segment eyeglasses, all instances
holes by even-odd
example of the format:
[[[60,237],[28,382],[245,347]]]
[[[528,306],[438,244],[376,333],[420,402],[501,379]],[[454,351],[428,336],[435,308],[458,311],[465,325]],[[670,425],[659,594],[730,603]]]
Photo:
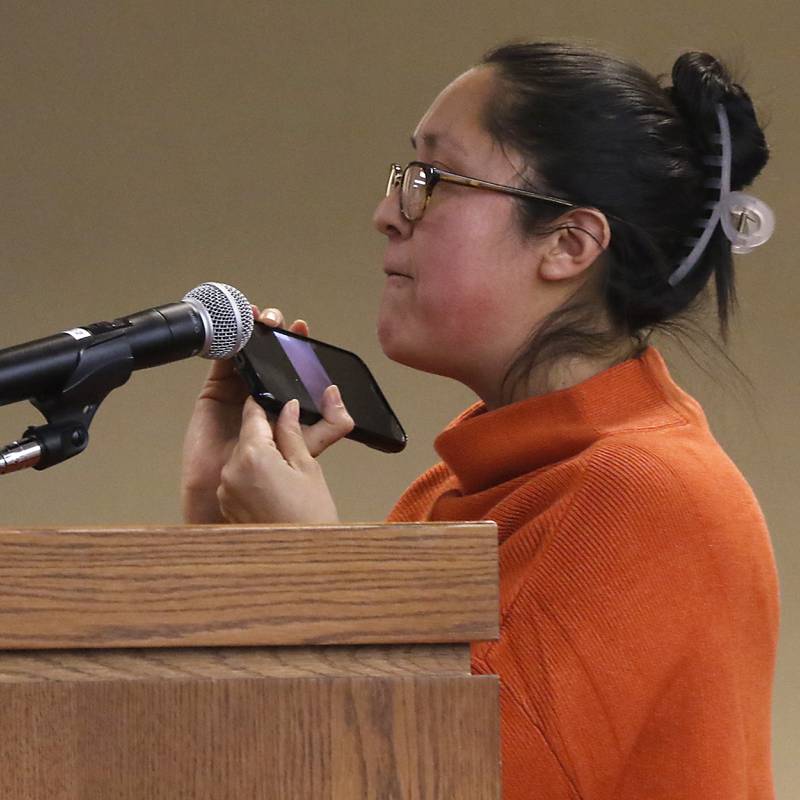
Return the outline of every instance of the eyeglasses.
[[[535,199],[571,208],[578,207],[574,203],[551,196],[461,175],[440,169],[424,162],[412,161],[404,168],[396,163],[391,165],[386,190],[387,198],[396,187],[401,186],[400,201],[400,211],[409,222],[417,222],[422,218],[434,188],[440,180],[464,186],[510,194],[515,196]]]

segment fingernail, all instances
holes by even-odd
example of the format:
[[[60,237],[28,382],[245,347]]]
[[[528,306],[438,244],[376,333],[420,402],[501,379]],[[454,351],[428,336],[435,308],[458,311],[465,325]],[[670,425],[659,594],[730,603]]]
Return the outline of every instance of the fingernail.
[[[300,409],[299,400],[295,398],[287,402],[288,409],[287,412],[290,420],[295,421],[299,420],[299,411]]]
[[[333,404],[338,407],[342,407],[343,403],[340,391],[337,385],[333,384],[332,387],[331,396]]]
[[[280,318],[277,310],[273,309],[268,309],[262,313],[261,317],[262,321],[269,321],[277,324]]]

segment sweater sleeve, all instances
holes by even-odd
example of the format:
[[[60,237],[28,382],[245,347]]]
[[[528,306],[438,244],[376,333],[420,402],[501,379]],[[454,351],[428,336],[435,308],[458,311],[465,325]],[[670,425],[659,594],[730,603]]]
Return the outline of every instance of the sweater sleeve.
[[[634,446],[617,445],[594,452],[570,504],[528,565],[526,579],[503,611],[500,641],[475,647],[473,657],[477,670],[501,675],[504,799],[581,797],[587,800],[769,798],[769,722],[758,709],[768,707],[774,650],[774,587],[770,580],[770,558],[761,545],[766,532],[741,493],[716,494],[707,481],[699,484],[676,471],[675,465]],[[756,545],[741,539],[742,514],[747,516]],[[530,532],[524,525],[511,536],[526,537]],[[744,591],[749,599],[738,606],[731,605]]]
[[[549,800],[580,800],[580,795],[548,739],[541,721],[509,682],[501,681],[500,694],[502,748],[503,800],[528,800],[539,797]],[[473,673],[494,674],[495,669],[473,654]]]

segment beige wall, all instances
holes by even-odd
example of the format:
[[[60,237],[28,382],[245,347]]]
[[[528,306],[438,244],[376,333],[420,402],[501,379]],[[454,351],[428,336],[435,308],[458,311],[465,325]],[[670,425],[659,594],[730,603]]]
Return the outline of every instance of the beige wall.
[[[405,455],[381,455],[347,442],[323,458],[345,519],[379,519],[411,478],[433,460],[433,435],[471,398],[463,388],[397,366],[383,357],[373,336],[382,244],[369,222],[389,161],[408,159],[407,135],[438,89],[494,43],[515,36],[591,39],[664,72],[682,49],[705,48],[725,56],[739,69],[768,119],[773,160],[756,189],[778,211],[778,235],[764,250],[738,262],[741,306],[730,353],[754,384],[747,390],[713,353],[693,353],[713,366],[711,381],[678,349],[668,349],[675,376],[704,403],[716,434],[755,488],[773,534],[782,579],[783,637],[777,688],[775,749],[779,797],[789,800],[800,781],[800,766],[791,758],[800,709],[800,549],[795,541],[798,500],[797,358],[796,353],[798,179],[797,4],[791,0],[754,5],[746,0],[532,3],[513,0],[391,3],[121,2],[2,2],[0,6],[1,185],[0,242],[0,347],[179,298],[187,289],[208,278],[230,282],[259,304],[276,304],[311,321],[313,334],[359,351],[372,366],[412,438]],[[129,385],[111,395],[93,425],[90,450],[54,470],[0,477],[0,523],[10,525],[178,522],[177,479],[182,429],[206,365],[196,360],[135,374]],[[11,440],[38,417],[29,405],[0,408],[0,440]]]

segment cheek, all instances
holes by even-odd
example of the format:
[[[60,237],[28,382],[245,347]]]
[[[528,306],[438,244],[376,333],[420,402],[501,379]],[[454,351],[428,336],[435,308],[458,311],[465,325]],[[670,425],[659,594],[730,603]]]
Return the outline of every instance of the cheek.
[[[454,254],[454,260],[445,265],[434,275],[422,277],[418,284],[417,307],[421,316],[435,329],[439,340],[454,345],[467,343],[482,333],[492,317],[496,316],[499,311],[497,293],[492,291],[491,282],[478,270],[470,269],[474,265],[455,260],[458,254]]]
[[[503,357],[509,341],[519,339],[534,283],[526,272],[529,262],[521,257],[520,243],[507,213],[508,208],[489,213],[485,206],[478,212],[448,200],[446,209],[443,205],[414,231],[411,254],[415,280],[406,287],[385,288],[379,317],[378,334],[386,355],[404,363],[444,374],[444,364],[452,364],[463,372],[465,365]]]
[[[513,231],[498,230],[496,224],[490,228],[487,221],[494,221],[491,216],[484,215],[479,217],[462,217],[462,224],[455,228],[438,232],[434,243],[426,250],[424,259],[419,266],[417,296],[420,310],[437,318],[442,333],[460,339],[469,339],[482,336],[511,310],[512,306],[524,300],[530,289],[525,277],[515,266],[519,254],[514,246]]]

